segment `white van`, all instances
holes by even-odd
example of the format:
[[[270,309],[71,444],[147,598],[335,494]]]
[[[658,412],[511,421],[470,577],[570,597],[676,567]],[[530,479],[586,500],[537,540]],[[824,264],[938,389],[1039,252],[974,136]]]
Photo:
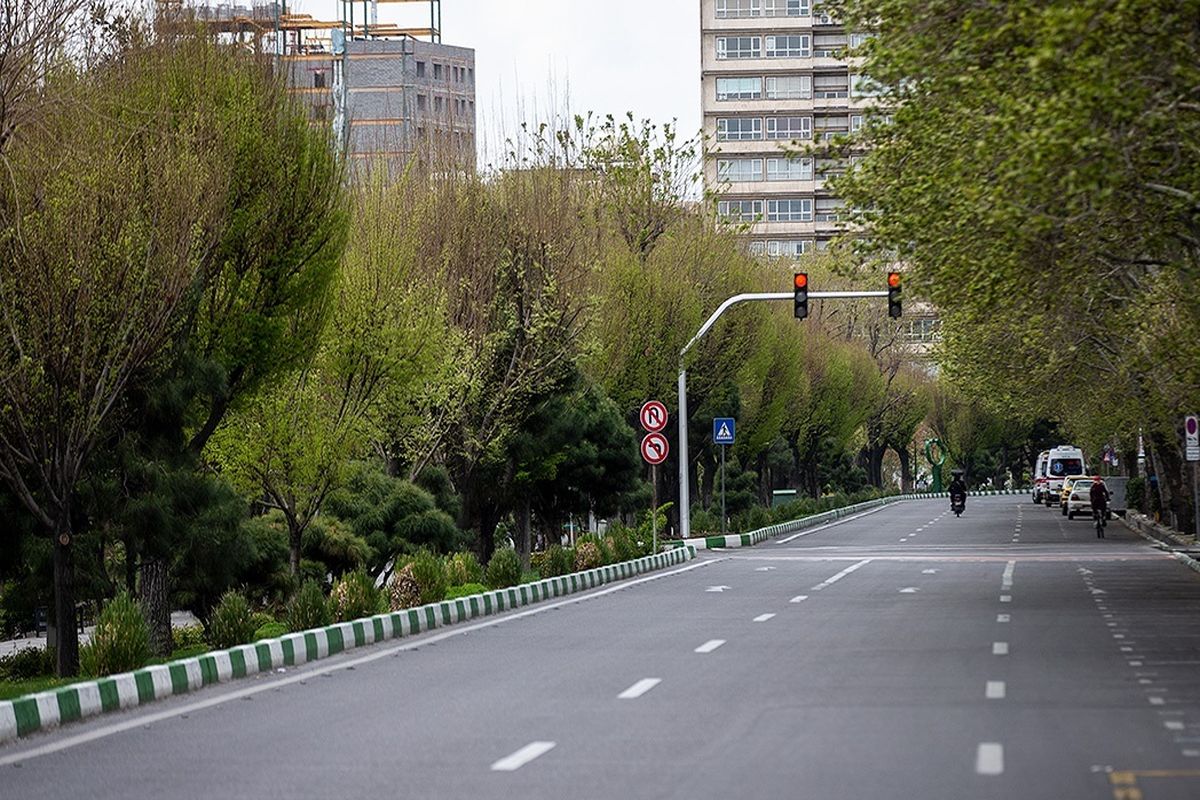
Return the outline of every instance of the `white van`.
[[[1053,447],[1049,452],[1046,463],[1046,480],[1044,492],[1044,501],[1047,506],[1058,505],[1064,477],[1071,475],[1087,474],[1082,450],[1071,445]]]
[[[1046,472],[1046,468],[1049,455],[1049,451],[1043,451],[1038,455],[1033,472],[1033,484],[1032,497],[1034,504],[1044,503],[1045,487],[1047,481]]]

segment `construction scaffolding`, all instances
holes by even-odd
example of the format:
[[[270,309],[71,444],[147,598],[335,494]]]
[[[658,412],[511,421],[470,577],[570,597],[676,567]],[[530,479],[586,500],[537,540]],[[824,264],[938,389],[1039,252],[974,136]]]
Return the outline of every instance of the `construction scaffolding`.
[[[204,26],[210,33],[276,58],[292,92],[307,104],[313,124],[328,125],[348,156],[357,158],[380,154],[407,159],[425,139],[447,142],[474,153],[474,51],[442,44],[441,0],[325,0],[325,5],[338,13],[336,18],[322,19],[295,10],[300,3],[283,0],[254,0],[248,3],[212,3],[201,0],[158,0],[161,18]],[[429,12],[429,26],[412,27],[379,20],[380,4],[425,4]],[[305,6],[319,5],[319,0],[306,0]]]

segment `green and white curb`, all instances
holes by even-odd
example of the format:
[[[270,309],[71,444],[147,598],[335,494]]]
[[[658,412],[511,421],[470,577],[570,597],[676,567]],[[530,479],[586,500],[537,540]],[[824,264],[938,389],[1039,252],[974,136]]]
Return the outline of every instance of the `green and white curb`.
[[[98,714],[133,707],[167,697],[189,693],[206,686],[322,659],[351,649],[529,605],[686,562],[696,556],[695,548],[680,548],[634,560],[521,585],[295,633],[126,673],[0,702],[0,743]]]
[[[825,524],[874,508],[901,501],[950,497],[948,492],[895,495],[863,502],[762,528],[743,534],[701,537],[669,541],[663,544],[663,548],[693,548],[697,550],[724,548],[749,547],[777,536]],[[1013,495],[1027,494],[1028,490],[983,490],[968,492],[972,496]]]

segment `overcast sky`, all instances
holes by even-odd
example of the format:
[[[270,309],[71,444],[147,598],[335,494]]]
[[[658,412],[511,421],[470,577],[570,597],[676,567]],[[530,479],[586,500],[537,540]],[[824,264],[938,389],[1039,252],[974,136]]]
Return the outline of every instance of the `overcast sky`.
[[[568,96],[571,112],[623,115],[627,111],[659,123],[677,119],[684,139],[700,129],[699,34],[699,0],[459,0],[442,0],[443,43],[474,48],[476,52],[477,120],[482,138],[493,139],[501,127],[512,129],[520,119],[541,119],[561,109]],[[427,3],[384,3],[379,6],[380,22],[428,25]],[[291,0],[290,11],[336,20],[340,3],[335,0]]]

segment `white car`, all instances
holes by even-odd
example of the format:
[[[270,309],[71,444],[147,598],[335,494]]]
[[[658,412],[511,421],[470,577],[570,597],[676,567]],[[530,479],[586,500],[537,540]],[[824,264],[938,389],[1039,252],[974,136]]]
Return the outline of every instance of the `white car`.
[[[1090,491],[1093,484],[1091,480],[1077,481],[1072,488],[1067,504],[1067,517],[1072,520],[1077,515],[1085,515],[1090,518],[1092,514],[1092,509],[1090,503]]]

